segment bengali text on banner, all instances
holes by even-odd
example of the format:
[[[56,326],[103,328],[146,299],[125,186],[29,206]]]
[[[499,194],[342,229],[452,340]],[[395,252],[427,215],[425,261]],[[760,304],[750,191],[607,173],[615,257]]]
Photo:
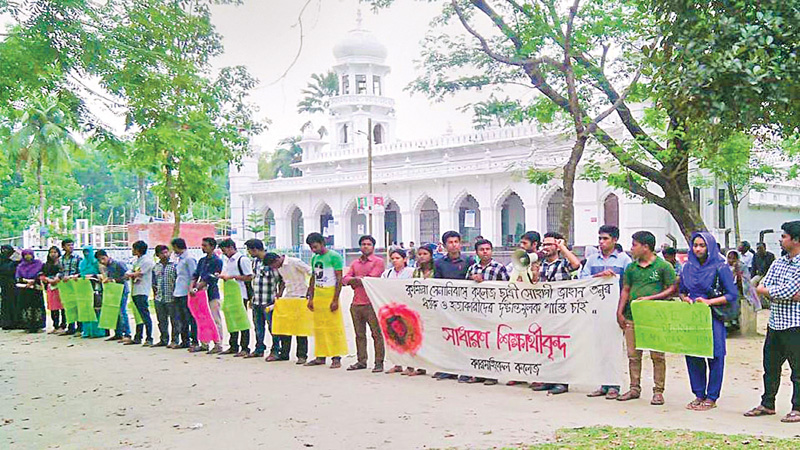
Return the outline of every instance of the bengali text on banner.
[[[475,282],[471,281],[428,279],[395,280],[364,278],[363,283],[375,308],[386,343],[391,363],[445,372],[504,380],[531,381],[559,383],[622,385],[625,364],[622,333],[616,321],[616,310],[619,297],[618,277],[610,277],[547,283]]]

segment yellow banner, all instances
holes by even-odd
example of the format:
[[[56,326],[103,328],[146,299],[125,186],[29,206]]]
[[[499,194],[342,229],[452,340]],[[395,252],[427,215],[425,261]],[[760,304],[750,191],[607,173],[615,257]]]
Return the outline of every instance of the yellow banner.
[[[348,347],[345,334],[341,306],[334,312],[330,312],[330,306],[332,302],[335,289],[334,287],[315,287],[313,303],[314,304],[313,321],[315,357],[326,357],[343,356],[348,354]]]
[[[301,298],[278,298],[275,303],[275,307],[273,313],[273,320],[272,331],[275,335],[294,336],[313,336],[314,326],[314,314],[307,308],[307,299]]]

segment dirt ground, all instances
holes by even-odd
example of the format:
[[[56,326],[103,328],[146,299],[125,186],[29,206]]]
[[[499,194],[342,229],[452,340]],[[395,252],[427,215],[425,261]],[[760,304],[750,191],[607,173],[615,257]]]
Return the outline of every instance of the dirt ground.
[[[780,424],[779,417],[790,409],[791,384],[786,366],[778,402],[778,416],[745,419],[741,413],[759,403],[761,391],[761,348],[763,337],[729,339],[725,381],[718,409],[706,413],[687,411],[683,406],[692,399],[683,357],[669,355],[666,406],[649,406],[649,396],[626,403],[585,397],[594,386],[571,386],[572,392],[553,397],[521,387],[466,385],[424,377],[407,378],[403,376],[297,366],[292,362],[266,363],[262,360],[190,354],[184,350],[151,349],[93,340],[0,330],[0,448],[23,449],[61,448],[66,449],[133,448],[176,449],[302,449],[350,449],[487,448],[513,447],[549,440],[558,428],[594,425],[633,426],[791,437],[800,435],[800,425]],[[644,392],[651,390],[651,365],[645,360]],[[760,313],[759,320],[763,334],[767,311]],[[354,354],[342,359],[345,366],[355,361]]]

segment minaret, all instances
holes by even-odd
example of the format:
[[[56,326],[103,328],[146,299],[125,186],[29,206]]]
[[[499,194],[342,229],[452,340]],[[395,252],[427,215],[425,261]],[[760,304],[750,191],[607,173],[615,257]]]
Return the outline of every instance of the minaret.
[[[393,142],[395,133],[395,121],[394,100],[386,95],[386,77],[390,72],[390,67],[385,64],[387,53],[386,47],[378,41],[374,34],[363,29],[361,13],[359,9],[356,28],[348,32],[344,39],[334,46],[333,52],[336,62],[334,69],[339,79],[339,94],[330,100],[331,120],[330,139],[332,147],[353,145],[354,143],[365,144],[368,118],[372,119],[374,144]]]

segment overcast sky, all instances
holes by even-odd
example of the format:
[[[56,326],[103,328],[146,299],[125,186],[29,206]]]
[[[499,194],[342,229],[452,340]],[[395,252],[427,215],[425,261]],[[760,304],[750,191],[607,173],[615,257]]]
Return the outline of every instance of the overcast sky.
[[[355,27],[358,8],[362,10],[364,28],[373,32],[388,49],[387,63],[391,68],[385,93],[396,100],[397,123],[396,138],[408,140],[444,134],[450,123],[456,133],[471,130],[471,115],[457,111],[458,107],[471,101],[478,101],[488,96],[488,92],[477,95],[464,95],[439,103],[431,103],[424,95],[407,93],[404,89],[420,72],[414,61],[419,59],[421,43],[430,21],[440,10],[440,5],[418,0],[397,0],[393,6],[374,14],[367,5],[359,4],[358,0],[312,0],[303,16],[303,46],[298,60],[285,77],[280,77],[289,67],[299,48],[301,35],[296,20],[305,0],[247,0],[243,6],[218,6],[213,9],[213,22],[224,37],[225,54],[216,61],[216,66],[245,65],[261,82],[252,99],[261,109],[260,114],[272,120],[269,130],[255,139],[264,151],[271,151],[279,140],[299,133],[299,127],[310,118],[296,113],[296,105],[312,73],[326,72],[334,65],[333,46]],[[319,115],[313,118],[316,127],[327,124],[327,119]]]

